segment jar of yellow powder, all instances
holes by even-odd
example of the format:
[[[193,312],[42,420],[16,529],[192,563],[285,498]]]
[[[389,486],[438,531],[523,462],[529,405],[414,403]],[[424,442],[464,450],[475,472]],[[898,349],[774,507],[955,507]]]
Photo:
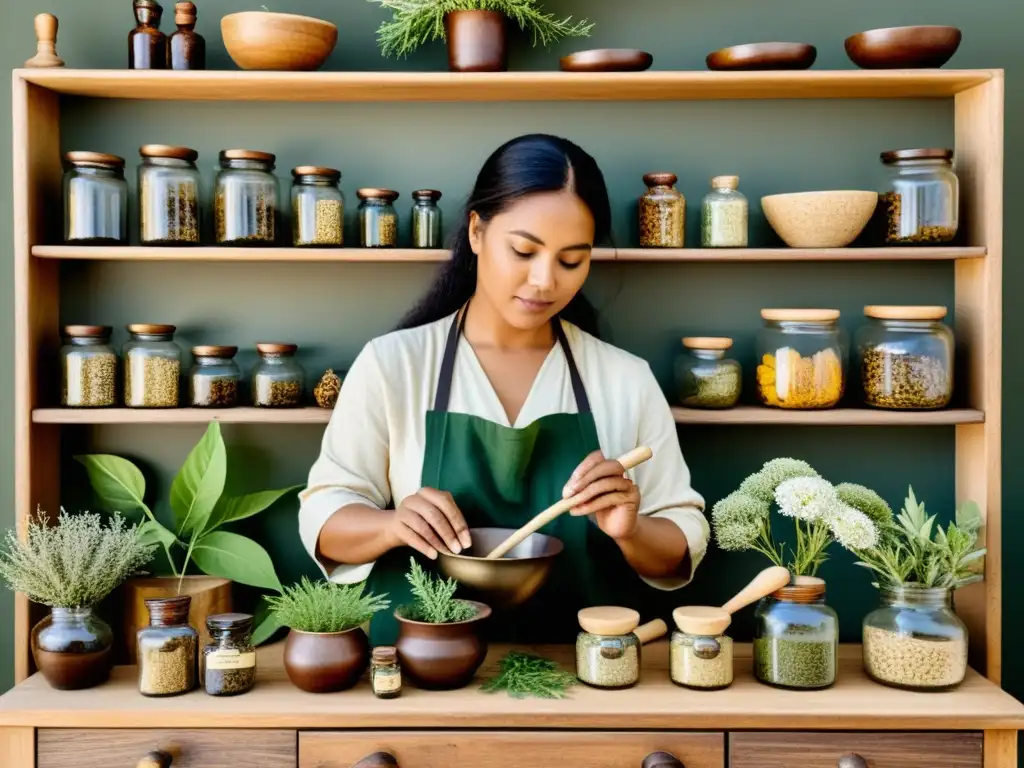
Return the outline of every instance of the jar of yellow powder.
[[[765,309],[760,313],[764,322],[758,338],[757,394],[765,406],[792,409],[823,409],[837,406],[844,393],[848,354],[848,343],[845,333],[837,324],[841,312],[833,309]]]

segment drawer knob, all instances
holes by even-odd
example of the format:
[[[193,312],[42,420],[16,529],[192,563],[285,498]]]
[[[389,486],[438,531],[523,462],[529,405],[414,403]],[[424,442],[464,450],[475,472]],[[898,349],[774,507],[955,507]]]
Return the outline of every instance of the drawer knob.
[[[670,753],[662,751],[658,751],[650,754],[643,759],[642,768],[685,768],[684,764],[676,757]]]
[[[840,757],[837,763],[837,768],[868,768],[868,763],[863,757],[855,753],[851,753]]]
[[[170,768],[172,761],[172,756],[166,752],[157,750],[150,752],[137,763],[136,768]]]
[[[396,758],[390,753],[381,751],[372,754],[364,758],[355,764],[352,768],[399,768],[399,764]]]

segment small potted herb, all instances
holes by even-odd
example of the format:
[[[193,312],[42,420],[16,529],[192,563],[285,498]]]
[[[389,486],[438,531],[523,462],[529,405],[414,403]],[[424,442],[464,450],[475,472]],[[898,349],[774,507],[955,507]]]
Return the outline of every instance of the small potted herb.
[[[313,582],[304,576],[299,584],[283,588],[282,594],[266,598],[280,625],[290,628],[284,651],[284,666],[289,678],[295,686],[307,692],[320,693],[336,692],[353,687],[368,667],[370,656],[369,642],[363,627],[375,613],[390,607],[386,597],[365,593],[365,584],[339,585],[324,581]]]
[[[412,557],[411,566],[406,576],[411,586],[414,603],[396,608],[395,615],[399,625],[397,648],[404,673],[417,686],[424,689],[449,690],[461,688],[469,684],[486,657],[487,643],[483,633],[485,622],[491,614],[491,608],[482,603],[454,598],[458,583],[454,579],[443,580],[426,572]]]

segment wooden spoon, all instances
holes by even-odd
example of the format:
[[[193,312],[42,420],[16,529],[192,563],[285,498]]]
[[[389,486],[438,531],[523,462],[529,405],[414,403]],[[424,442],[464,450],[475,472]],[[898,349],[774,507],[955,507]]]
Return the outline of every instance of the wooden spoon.
[[[790,580],[790,571],[784,567],[774,566],[763,570],[737,594],[721,607],[699,606],[685,606],[676,608],[673,613],[674,620],[681,631],[691,635],[715,637],[722,634],[731,622],[732,613],[769,594],[789,584]]]
[[[582,502],[581,493],[572,497],[559,501],[537,515],[525,525],[510,535],[507,539],[492,550],[484,559],[498,559],[545,525]],[[641,446],[618,458],[617,461],[622,465],[624,470],[628,470],[650,459],[653,455],[652,449]]]
[[[605,636],[622,636],[634,633],[643,645],[666,635],[668,629],[666,623],[659,618],[639,626],[640,614],[632,609],[615,606],[598,606],[579,610],[578,621],[583,630],[591,634]]]

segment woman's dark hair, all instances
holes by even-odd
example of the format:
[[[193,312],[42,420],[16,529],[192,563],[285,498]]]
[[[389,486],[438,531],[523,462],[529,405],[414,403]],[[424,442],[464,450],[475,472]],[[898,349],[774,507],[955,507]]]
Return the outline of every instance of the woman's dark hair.
[[[474,211],[486,222],[521,198],[531,194],[560,191],[570,187],[592,213],[595,226],[595,244],[610,239],[611,209],[605,180],[594,159],[579,146],[563,138],[542,134],[531,134],[518,137],[499,147],[484,163],[468,201],[451,250],[451,258],[427,293],[399,324],[400,329],[417,327],[451,315],[463,306],[475,292],[477,280],[477,258],[471,248],[469,237],[469,218]],[[596,312],[581,292],[577,294],[559,316],[596,336],[598,331]]]

